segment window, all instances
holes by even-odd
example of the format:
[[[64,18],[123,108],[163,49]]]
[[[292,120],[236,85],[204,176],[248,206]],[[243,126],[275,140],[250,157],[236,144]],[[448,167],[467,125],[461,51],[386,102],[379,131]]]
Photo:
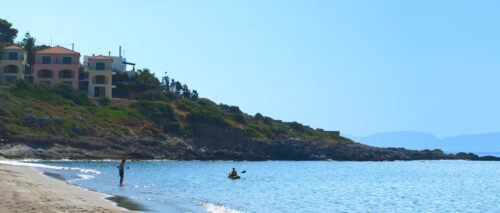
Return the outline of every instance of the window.
[[[94,84],[104,84],[106,83],[105,76],[95,76],[95,79]]]
[[[7,73],[15,74],[18,73],[19,70],[17,66],[15,65],[8,65],[4,67],[4,72]]]
[[[105,63],[100,62],[96,62],[96,70],[105,70]]]
[[[6,82],[10,82],[10,83],[14,82],[17,78],[17,76],[6,76],[5,79]]]
[[[51,57],[49,56],[42,56],[42,64],[50,64],[51,62]]]
[[[45,69],[44,70],[40,70],[38,74],[38,77],[41,78],[52,78],[53,76],[53,71]]]
[[[68,79],[69,77],[69,79],[73,78],[73,71],[69,70],[63,70],[59,72],[59,78]]]
[[[63,84],[64,84],[72,87],[73,85],[74,84],[70,81],[64,81],[60,83]]]
[[[63,57],[63,64],[72,64],[72,57]]]
[[[94,97],[101,97],[105,96],[105,88],[103,87],[95,87],[94,90]]]
[[[79,75],[79,80],[88,80],[89,76],[88,77],[88,72],[80,72]]]
[[[16,52],[9,52],[8,55],[8,60],[18,60],[18,53]]]

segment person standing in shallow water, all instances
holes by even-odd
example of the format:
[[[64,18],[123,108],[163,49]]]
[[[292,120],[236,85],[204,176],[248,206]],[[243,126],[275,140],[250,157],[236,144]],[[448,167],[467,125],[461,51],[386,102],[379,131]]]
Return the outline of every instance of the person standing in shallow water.
[[[122,160],[119,166],[116,167],[119,169],[120,182],[120,186],[124,185],[123,184],[124,174],[125,165],[124,167],[125,163],[125,159],[122,159]]]

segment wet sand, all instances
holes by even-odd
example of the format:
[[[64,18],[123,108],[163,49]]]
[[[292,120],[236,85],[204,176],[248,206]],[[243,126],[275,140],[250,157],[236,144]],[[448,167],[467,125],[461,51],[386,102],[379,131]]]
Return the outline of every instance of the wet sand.
[[[105,199],[105,195],[80,188],[69,184],[63,181],[43,176],[42,173],[28,167],[7,165],[0,164],[0,212],[4,213],[17,212],[129,212],[128,210],[119,207],[109,200]],[[51,176],[50,173],[45,175]]]
[[[116,203],[117,205],[117,206],[125,208],[129,210],[136,211],[144,212],[145,211],[149,211],[149,209],[148,209],[142,205],[126,197],[120,196],[113,196],[111,197],[105,198]]]

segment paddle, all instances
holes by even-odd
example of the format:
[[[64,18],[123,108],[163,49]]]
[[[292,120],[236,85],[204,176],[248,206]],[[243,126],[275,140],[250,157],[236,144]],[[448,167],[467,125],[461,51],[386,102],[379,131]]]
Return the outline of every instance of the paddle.
[[[243,174],[247,172],[245,171],[240,172]]]

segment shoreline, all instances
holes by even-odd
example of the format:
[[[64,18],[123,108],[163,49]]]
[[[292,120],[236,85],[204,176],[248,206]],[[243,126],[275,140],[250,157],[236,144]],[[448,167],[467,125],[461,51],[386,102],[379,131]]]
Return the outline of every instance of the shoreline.
[[[127,199],[123,199],[122,203],[109,200],[114,196],[109,196],[105,194],[88,190],[87,189],[72,185],[59,178],[50,176],[50,174],[46,174],[31,167],[15,165],[0,164],[0,191],[2,191],[0,198],[0,212],[95,212],[134,212],[125,208]]]
[[[340,160],[334,159],[312,160],[278,160],[274,159],[264,160],[204,160],[195,160],[173,159],[127,159],[127,161],[140,162],[179,162],[183,161],[188,162],[223,162],[227,161],[238,162],[288,162],[286,161],[295,162],[398,162],[425,161],[480,161],[484,162],[495,161],[500,161],[500,155],[487,155],[485,156],[480,156],[484,159],[414,159],[392,160]],[[25,162],[36,163],[40,161],[53,162],[116,162],[120,162],[122,159],[77,159],[79,158],[71,159],[53,159],[31,158],[3,158],[0,155],[0,160],[21,162],[23,163]],[[499,159],[489,159],[483,157],[493,157]],[[0,165],[2,164],[0,161]]]

